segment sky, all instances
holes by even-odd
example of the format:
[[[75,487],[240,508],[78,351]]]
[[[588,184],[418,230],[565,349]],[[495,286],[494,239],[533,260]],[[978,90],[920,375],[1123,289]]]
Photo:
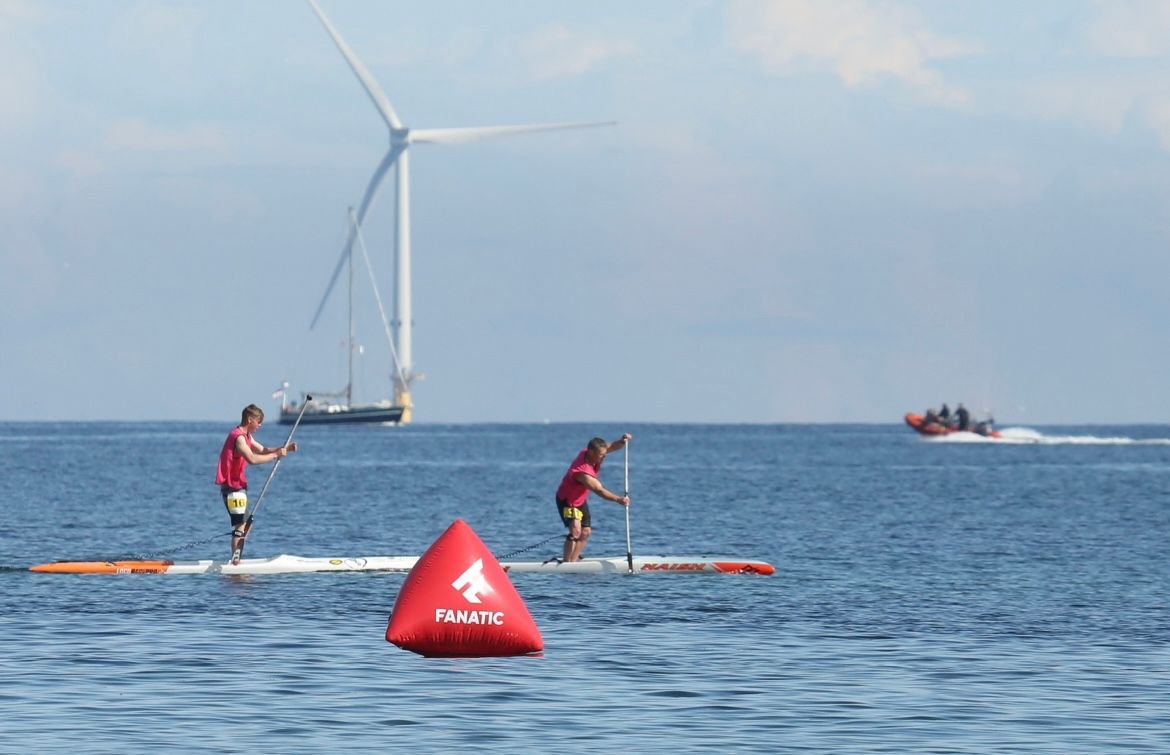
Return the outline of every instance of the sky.
[[[864,0],[628,0],[406,3],[319,0],[323,10],[377,79],[407,126],[422,128],[613,120],[616,126],[411,149],[414,333],[417,422],[890,422],[943,401],[993,413],[1000,425],[1170,422],[1165,336],[1170,314],[1170,3],[1078,0],[911,2]],[[290,0],[79,3],[0,0],[0,420],[220,420],[231,424],[247,402],[275,411],[274,390],[288,380],[291,392],[335,390],[345,385],[345,297],[336,290],[316,328],[308,327],[346,238],[346,207],[357,204],[389,141],[385,125],[308,5]],[[354,295],[362,351],[358,399],[386,396],[389,355],[368,282],[360,276]],[[366,219],[364,237],[383,298],[392,297],[393,182],[388,180]]]

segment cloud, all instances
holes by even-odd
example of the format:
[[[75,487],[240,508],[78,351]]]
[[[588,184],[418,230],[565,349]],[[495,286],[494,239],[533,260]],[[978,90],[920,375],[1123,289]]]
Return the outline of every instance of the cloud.
[[[54,161],[55,165],[61,168],[69,174],[78,177],[91,177],[100,175],[109,169],[107,162],[96,154],[84,150],[68,148],[59,152]]]
[[[537,31],[519,43],[519,52],[526,61],[534,79],[538,81],[581,75],[608,61],[633,55],[637,48],[633,43],[626,40],[592,37],[573,31],[562,25],[553,25]]]
[[[8,52],[0,52],[0,133],[15,131],[37,121],[42,112],[43,102],[38,86],[43,80],[41,72],[25,58],[11,54],[11,49],[0,40],[0,46]]]
[[[1153,131],[1162,151],[1170,153],[1170,95],[1164,95],[1159,98],[1150,100],[1146,108],[1145,118],[1148,127]]]
[[[1170,56],[1170,5],[1162,0],[1130,0],[1126,2],[1098,1],[1092,3],[1093,12],[1083,23],[1078,40],[1080,47],[1071,51],[1071,55],[1083,57],[1085,62],[1071,73],[1050,75],[1006,84],[1003,90],[1014,114],[1077,123],[1113,138],[1118,138],[1127,127],[1145,128],[1156,140],[1163,152],[1170,152],[1170,74],[1166,73],[1166,58]]]
[[[222,128],[197,124],[175,129],[164,129],[137,119],[129,119],[116,122],[107,129],[103,146],[110,151],[149,152],[224,152],[229,144],[229,138]]]
[[[81,178],[91,178],[108,172],[116,166],[129,164],[136,155],[152,166],[160,166],[160,158],[165,158],[172,168],[181,165],[188,167],[223,158],[231,154],[233,143],[228,132],[219,126],[203,124],[195,124],[174,128],[163,128],[138,119],[120,119],[107,126],[98,144],[93,146],[62,148],[52,162],[70,175]]]
[[[1151,87],[1151,82],[1134,77],[1129,78],[1097,74],[1083,74],[1071,77],[1050,76],[1030,79],[1025,78],[1003,85],[999,99],[1006,104],[1006,108],[1018,116],[1079,123],[1095,131],[1113,136],[1120,132],[1134,104]]]
[[[0,28],[7,28],[15,22],[34,20],[42,16],[41,11],[30,2],[23,0],[0,0]]]
[[[1095,3],[1098,13],[1088,29],[1088,37],[1091,45],[1097,52],[1121,58],[1143,58],[1160,57],[1170,54],[1170,5],[1162,0],[1132,0],[1123,3],[1099,1]]]
[[[1065,76],[1051,75],[1014,80],[1000,84],[994,92],[981,95],[981,102],[994,103],[997,111],[1018,120],[1073,124],[1092,133],[1114,140],[1126,139],[1127,129],[1144,130],[1158,140],[1161,151],[1170,152],[1170,75],[1160,70],[1138,72],[1097,70]]]
[[[975,158],[957,155],[946,160],[926,159],[911,166],[911,174],[928,204],[942,206],[950,209],[1015,206],[1027,202],[1035,201],[1043,195],[1043,183],[1016,164],[1014,160],[1003,156],[982,154]],[[955,191],[955,187],[962,187],[962,192]]]
[[[953,107],[965,107],[971,98],[965,90],[947,83],[929,64],[933,61],[971,54],[975,49],[961,42],[945,39],[931,32],[920,18],[908,9],[888,3],[877,5],[865,0],[737,0],[728,8],[728,28],[733,46],[744,53],[758,57],[766,69],[778,75],[789,75],[804,68],[829,68],[849,87],[869,86],[890,78],[900,81],[932,103]]]
[[[17,0],[0,0],[0,133],[11,133],[37,121],[41,115],[44,103],[40,91],[45,85],[44,75],[31,52],[25,49],[27,33],[25,27],[31,26],[40,20],[41,14],[31,4]]]
[[[109,42],[124,54],[129,53],[144,54],[155,60],[188,62],[191,58],[196,38],[205,22],[206,11],[201,9],[174,7],[163,4],[145,4],[133,6],[112,21]]]
[[[1125,2],[1091,2],[1090,12],[1068,20],[1069,35],[1003,49],[1004,60],[1013,63],[990,76],[982,76],[976,84],[979,102],[986,113],[1023,123],[1033,122],[1069,124],[1110,140],[1126,140],[1143,131],[1157,141],[1161,150],[1170,153],[1170,74],[1165,63],[1170,55],[1170,5],[1162,0],[1129,0]]]

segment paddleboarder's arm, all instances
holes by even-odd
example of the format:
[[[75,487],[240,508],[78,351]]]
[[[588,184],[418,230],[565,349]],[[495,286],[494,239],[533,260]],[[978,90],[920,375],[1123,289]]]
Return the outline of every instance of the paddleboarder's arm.
[[[606,452],[607,454],[624,448],[629,441],[632,440],[632,434],[626,433],[620,438],[610,443]]]
[[[274,454],[277,458],[281,458],[299,449],[296,441],[290,440],[284,447],[267,447],[257,441],[250,436],[253,450],[260,454]]]
[[[241,435],[237,438],[236,445],[237,452],[247,460],[250,465],[263,464],[277,459],[281,457],[280,449],[268,449],[254,440],[249,441],[246,435]]]
[[[585,486],[595,493],[602,497],[623,505],[628,505],[630,501],[628,496],[624,497],[611,492],[605,488],[597,478],[583,472],[578,472],[575,476],[576,481]]]
[[[298,450],[298,447],[296,441],[291,441],[287,446],[270,448],[259,445],[259,453],[264,454],[273,454],[281,458],[289,454]]]
[[[266,447],[253,439],[254,449],[261,454],[274,454],[279,458],[286,456],[290,453],[294,452],[298,450],[298,446],[296,441],[289,441],[287,445],[282,447]]]

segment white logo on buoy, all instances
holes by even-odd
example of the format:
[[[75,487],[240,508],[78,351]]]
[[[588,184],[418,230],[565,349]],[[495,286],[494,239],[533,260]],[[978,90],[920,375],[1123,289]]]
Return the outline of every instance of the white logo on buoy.
[[[495,612],[484,610],[458,610],[439,607],[435,609],[435,623],[477,624],[484,625],[490,624],[500,626],[504,624],[504,613],[500,611]]]
[[[477,604],[481,603],[480,594],[493,592],[483,574],[483,561],[481,557],[476,561],[451,584],[457,590],[461,590],[464,597],[468,602]]]

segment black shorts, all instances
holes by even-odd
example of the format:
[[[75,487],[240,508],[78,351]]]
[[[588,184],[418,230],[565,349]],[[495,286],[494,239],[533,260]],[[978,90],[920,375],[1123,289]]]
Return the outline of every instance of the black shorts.
[[[580,520],[582,528],[586,528],[591,527],[590,513],[587,501],[579,507],[572,507],[561,499],[557,499],[556,503],[558,515],[565,527],[570,528],[574,520]]]
[[[232,525],[237,527],[245,522],[247,501],[246,496],[246,488],[237,490],[231,488],[226,484],[221,486],[221,494],[226,508],[227,507]],[[244,493],[245,496],[244,511],[232,511],[233,506],[229,502],[229,495],[235,493]]]

